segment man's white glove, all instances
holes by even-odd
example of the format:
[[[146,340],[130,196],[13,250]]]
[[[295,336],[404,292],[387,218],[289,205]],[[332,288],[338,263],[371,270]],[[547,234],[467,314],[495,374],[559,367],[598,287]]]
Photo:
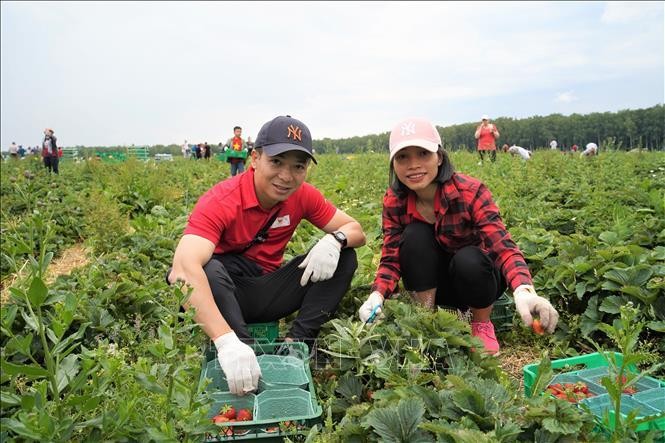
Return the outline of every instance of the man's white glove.
[[[539,317],[542,327],[549,333],[554,332],[558,321],[559,315],[549,301],[537,295],[533,286],[529,285],[520,285],[513,293],[516,309],[527,327],[531,327],[533,322],[533,314]]]
[[[221,367],[226,377],[229,387],[231,393],[238,395],[243,395],[258,388],[258,383],[261,373],[254,351],[247,345],[241,342],[233,331],[216,338],[214,342],[218,352],[218,359]]]
[[[378,316],[382,315],[382,308],[384,301],[384,297],[377,291],[373,291],[370,295],[360,308],[358,312],[360,318],[363,323],[367,323],[371,316],[374,310],[378,305],[378,309],[375,311],[375,315],[372,321]]]
[[[301,286],[305,286],[309,280],[316,282],[326,280],[332,277],[337,267],[340,255],[341,245],[331,234],[325,234],[310,251],[298,268],[305,268],[300,282]]]

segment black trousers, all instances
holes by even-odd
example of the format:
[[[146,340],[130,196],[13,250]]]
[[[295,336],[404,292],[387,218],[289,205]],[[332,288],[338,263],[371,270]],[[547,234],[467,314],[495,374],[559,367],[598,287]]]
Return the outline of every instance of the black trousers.
[[[483,161],[486,153],[489,155],[491,161],[494,162],[496,161],[496,150],[489,150],[491,151],[483,150],[478,150],[479,156],[480,154],[481,161]]]
[[[357,266],[357,260],[355,249],[342,249],[336,271],[331,279],[301,286],[300,281],[304,270],[297,267],[307,255],[298,256],[272,273],[262,274],[261,268],[253,262],[240,255],[215,255],[203,268],[208,279],[216,305],[225,319],[240,339],[246,342],[252,342],[246,323],[255,323],[276,321],[297,311],[297,315],[291,326],[288,336],[294,340],[305,341],[311,349],[322,325],[334,315],[338,306],[349,287]]]
[[[56,156],[46,156],[44,157],[43,158],[45,167],[51,172],[51,171],[57,174],[59,174],[59,158]]]
[[[505,280],[490,258],[477,246],[469,246],[462,248],[453,254],[444,250],[435,239],[434,226],[426,223],[416,222],[407,225],[403,232],[400,242],[399,258],[403,282],[406,289],[412,291],[423,291],[437,287],[435,303],[464,310],[470,307],[479,309],[489,307],[502,295],[506,288]]]

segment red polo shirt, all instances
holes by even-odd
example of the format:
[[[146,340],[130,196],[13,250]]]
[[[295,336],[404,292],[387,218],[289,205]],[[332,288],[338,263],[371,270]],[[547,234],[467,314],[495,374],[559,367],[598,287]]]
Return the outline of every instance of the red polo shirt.
[[[241,253],[268,221],[275,211],[279,211],[275,220],[268,232],[268,237],[265,242],[253,245],[244,255],[262,267],[265,273],[274,271],[281,265],[286,247],[300,221],[306,219],[319,228],[323,228],[333,217],[337,208],[322,196],[320,191],[308,183],[303,183],[288,199],[269,210],[262,208],[258,201],[254,186],[254,169],[250,168],[246,172],[218,183],[201,196],[190,215],[184,234],[192,234],[208,239],[216,245],[214,254]]]

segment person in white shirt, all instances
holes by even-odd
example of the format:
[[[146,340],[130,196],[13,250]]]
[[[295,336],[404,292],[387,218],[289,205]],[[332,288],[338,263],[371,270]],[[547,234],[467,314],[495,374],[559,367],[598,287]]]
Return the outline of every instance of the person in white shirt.
[[[581,153],[581,156],[593,156],[598,154],[598,146],[594,143],[588,143],[585,150]]]
[[[18,147],[15,142],[12,142],[9,149],[10,157],[13,158],[18,158]]]
[[[550,143],[550,146],[552,150],[556,150],[558,145],[557,141],[556,140],[552,140]]]
[[[514,145],[512,145],[512,146],[508,148],[508,152],[512,155],[518,155],[524,160],[528,160],[531,158],[532,152],[524,148]]]
[[[187,140],[185,140],[181,148],[181,153],[182,151],[183,158],[188,159],[189,157],[189,151],[190,153],[188,142],[187,144]]]

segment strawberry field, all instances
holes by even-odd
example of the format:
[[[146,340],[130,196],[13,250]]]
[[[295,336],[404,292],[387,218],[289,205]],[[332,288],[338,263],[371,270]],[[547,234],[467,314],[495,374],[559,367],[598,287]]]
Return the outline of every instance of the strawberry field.
[[[495,164],[477,165],[477,155],[457,151],[450,154],[457,171],[479,178],[489,186],[507,227],[527,258],[538,294],[547,297],[562,315],[555,335],[536,335],[515,317],[512,327],[498,333],[503,352],[495,358],[471,350],[482,345],[470,335],[470,326],[446,311],[427,312],[412,303],[406,293],[386,304],[384,321],[363,327],[355,314],[367,296],[380,257],[382,197],[389,179],[386,154],[320,155],[307,178],[334,203],[359,221],[367,234],[367,244],[357,250],[359,268],[335,319],[326,324],[319,338],[319,353],[329,360],[310,367],[322,412],[320,424],[304,427],[288,423],[279,430],[289,441],[364,442],[663,441],[665,433],[636,412],[599,417],[577,402],[595,394],[588,384],[549,383],[562,370],[549,362],[597,352],[619,351],[624,361],[609,360],[609,374],[597,381],[620,410],[621,393],[636,393],[646,377],[665,379],[665,174],[665,153],[605,152],[589,159],[541,150],[527,163],[500,154]],[[192,312],[178,312],[186,292],[166,285],[164,275],[193,205],[204,191],[230,174],[228,164],[217,161],[200,162],[179,160],[172,162],[62,163],[60,176],[47,176],[39,161],[3,162],[1,177],[1,413],[0,441],[201,441],[221,430],[209,417],[212,400],[199,380],[208,338],[192,320]],[[542,364],[525,397],[521,371],[506,371],[506,362],[527,348]],[[306,223],[299,227],[287,250],[286,260],[303,253],[318,240],[321,231]],[[84,252],[81,262],[68,267],[67,253],[74,248]],[[279,325],[285,333],[289,317]]]

